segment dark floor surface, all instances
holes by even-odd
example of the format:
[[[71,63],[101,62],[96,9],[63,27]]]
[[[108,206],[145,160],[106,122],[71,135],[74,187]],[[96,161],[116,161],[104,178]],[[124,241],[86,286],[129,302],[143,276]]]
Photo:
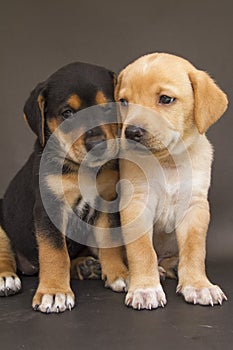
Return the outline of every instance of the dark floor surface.
[[[5,350],[24,349],[57,349],[135,349],[164,349],[227,350],[233,349],[233,293],[232,262],[227,262],[219,264],[208,262],[208,274],[212,281],[219,284],[228,296],[228,301],[221,306],[210,307],[196,306],[185,303],[181,297],[175,294],[176,282],[172,280],[163,282],[168,301],[166,308],[152,311],[135,311],[124,306],[124,294],[118,294],[104,288],[101,281],[72,281],[72,287],[76,295],[77,305],[71,312],[67,311],[61,314],[54,314],[44,315],[31,309],[31,300],[37,285],[37,277],[26,277],[22,278],[23,290],[18,296],[4,297],[0,298],[0,348]]]

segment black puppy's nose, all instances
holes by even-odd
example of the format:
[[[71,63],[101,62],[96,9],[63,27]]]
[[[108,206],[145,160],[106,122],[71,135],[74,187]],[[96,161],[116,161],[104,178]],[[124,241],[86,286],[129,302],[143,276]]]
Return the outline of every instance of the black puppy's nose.
[[[89,151],[96,146],[95,153],[99,153],[104,151],[106,148],[107,147],[106,142],[103,142],[106,140],[106,136],[105,135],[100,127],[96,127],[87,131],[85,137],[85,146],[87,150],[88,151]]]
[[[145,132],[145,130],[138,126],[128,126],[125,131],[125,134],[126,138],[137,142],[140,142]]]

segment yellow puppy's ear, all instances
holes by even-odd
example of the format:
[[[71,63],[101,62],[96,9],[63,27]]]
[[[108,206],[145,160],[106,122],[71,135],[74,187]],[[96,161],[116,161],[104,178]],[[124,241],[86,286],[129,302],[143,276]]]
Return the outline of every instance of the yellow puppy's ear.
[[[123,76],[124,70],[122,70],[117,78],[116,87],[115,85],[115,90],[114,95],[116,103],[117,102],[119,98],[119,93],[120,89]]]
[[[194,116],[197,127],[200,134],[205,133],[209,127],[213,124],[220,118],[227,108],[228,102],[227,96],[225,94],[215,83],[211,77],[206,73],[202,71],[197,70],[189,73],[189,77],[192,84],[193,89],[194,93]]]

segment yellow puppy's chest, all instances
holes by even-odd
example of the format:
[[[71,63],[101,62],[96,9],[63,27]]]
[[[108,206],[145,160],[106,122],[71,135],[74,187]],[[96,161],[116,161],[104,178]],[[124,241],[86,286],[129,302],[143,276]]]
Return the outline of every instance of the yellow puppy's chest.
[[[176,196],[174,195],[168,195],[164,193],[163,196],[165,197],[160,200],[158,205],[156,209],[155,218],[155,223],[154,228],[155,226],[155,231],[158,233],[164,232],[169,233],[173,231],[174,231],[175,225],[176,219],[175,221],[176,215]]]
[[[182,208],[181,202],[184,197],[181,192],[184,192],[184,183],[182,188],[181,182],[180,175],[176,168],[163,168],[163,177],[156,184],[154,189],[156,193],[157,202],[155,209],[155,216],[154,225],[155,233],[170,233],[175,230],[177,221],[177,216]]]
[[[153,244],[158,255],[158,258],[161,259],[174,256],[178,254],[178,250],[175,231],[177,223],[177,215],[179,204],[180,183],[179,176],[176,169],[164,169],[163,173],[164,177],[155,187],[157,202],[155,210],[155,217],[153,231]]]

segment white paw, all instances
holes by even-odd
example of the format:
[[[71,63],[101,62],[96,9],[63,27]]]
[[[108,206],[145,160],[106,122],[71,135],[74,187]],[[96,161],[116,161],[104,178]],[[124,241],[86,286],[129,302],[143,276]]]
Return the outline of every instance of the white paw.
[[[34,310],[43,312],[44,313],[56,313],[63,312],[66,310],[70,310],[74,307],[75,303],[74,296],[70,293],[71,294],[56,293],[55,295],[49,294],[45,294],[42,296],[41,303],[39,304],[33,305]]]
[[[15,294],[19,292],[21,288],[21,282],[19,278],[15,275],[10,275],[8,276],[1,276],[0,279],[0,296],[7,296]]]
[[[118,278],[113,282],[111,283],[106,282],[105,285],[105,287],[110,288],[114,291],[117,292],[126,292],[127,290],[128,281],[123,279],[123,278],[120,277]]]
[[[167,303],[165,294],[163,290],[161,285],[158,285],[158,286],[154,288],[136,289],[133,291],[129,291],[126,296],[125,303],[127,305],[139,310],[142,309],[149,309],[149,310],[158,308],[159,306],[164,307]]]
[[[223,305],[222,304],[222,302],[227,299],[226,295],[223,292],[217,285],[211,285],[210,287],[206,287],[198,289],[192,286],[179,287],[177,288],[177,292],[182,293],[184,297],[186,302],[196,304],[205,305],[209,305],[213,306],[217,304]]]
[[[164,281],[166,278],[166,271],[162,266],[158,266],[159,273],[160,277],[160,279]]]

